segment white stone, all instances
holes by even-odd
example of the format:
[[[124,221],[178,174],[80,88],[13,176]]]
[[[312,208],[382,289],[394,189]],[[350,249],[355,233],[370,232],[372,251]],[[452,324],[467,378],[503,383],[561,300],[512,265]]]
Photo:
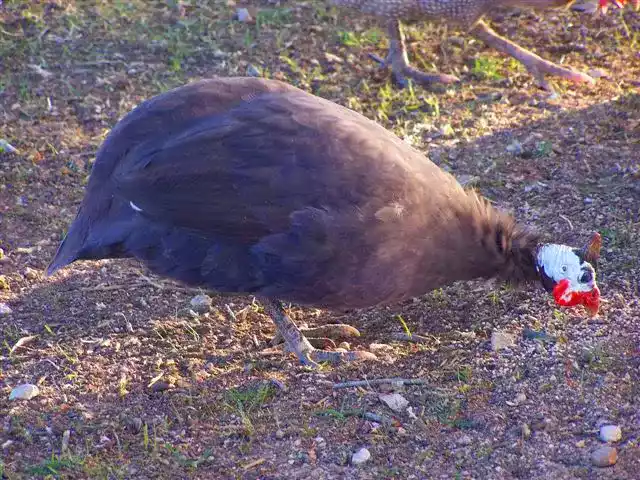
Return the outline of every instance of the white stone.
[[[511,347],[515,345],[515,336],[506,332],[494,331],[491,337],[491,347],[493,351],[498,351],[502,349]]]
[[[197,313],[200,314],[208,312],[210,310],[212,303],[212,299],[208,295],[200,294],[191,299],[190,304],[191,308]]]
[[[10,392],[9,400],[16,400],[21,399],[28,400],[38,396],[40,392],[38,386],[31,384],[24,384],[16,387]]]
[[[380,401],[386,404],[389,408],[395,412],[402,412],[410,405],[407,399],[401,395],[397,393],[390,393],[388,394],[380,394],[379,397]]]
[[[363,447],[353,454],[351,460],[353,465],[359,465],[363,464],[368,461],[371,457],[371,454],[367,448]]]
[[[243,23],[249,23],[253,21],[253,18],[249,12],[248,9],[244,8],[237,8],[236,12],[238,20],[239,21]]]
[[[9,315],[12,313],[12,309],[5,303],[0,303],[0,316]]]
[[[622,438],[622,432],[620,427],[616,425],[603,425],[600,429],[599,437],[602,441],[607,442],[619,442]]]
[[[599,467],[606,467],[614,465],[617,461],[617,450],[613,447],[607,446],[603,446],[592,452],[591,456],[591,460],[593,465]]]

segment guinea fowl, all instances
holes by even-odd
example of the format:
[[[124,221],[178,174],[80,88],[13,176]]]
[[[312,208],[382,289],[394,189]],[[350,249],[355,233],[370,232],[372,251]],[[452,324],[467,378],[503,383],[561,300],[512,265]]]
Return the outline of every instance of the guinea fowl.
[[[540,243],[538,238],[474,192],[464,190],[453,177],[387,130],[356,112],[278,81],[252,78],[216,78],[192,83],[146,100],[118,122],[100,148],[79,212],[48,268],[48,275],[77,260],[136,257],[156,274],[223,293],[252,294],[261,300],[287,345],[303,363],[374,358],[371,353],[315,350],[285,312],[282,301],[330,309],[357,309],[398,302],[459,280],[496,277],[516,284],[539,279],[560,306],[582,305],[597,313],[600,295],[591,263],[598,249],[580,250],[561,245]]]
[[[553,89],[545,79],[546,74],[563,78],[578,83],[595,81],[589,75],[566,68],[544,59],[499,35],[483,20],[484,16],[501,7],[526,7],[538,9],[567,6],[575,0],[330,0],[334,5],[350,7],[385,19],[389,37],[389,50],[386,59],[380,61],[383,67],[390,66],[397,81],[402,85],[406,85],[408,77],[422,84],[439,83],[451,84],[458,81],[457,77],[451,75],[435,73],[426,73],[414,68],[409,64],[401,21],[412,23],[419,21],[443,21],[461,28],[493,48],[521,62],[541,86],[548,90]],[[599,9],[604,12],[610,2],[620,8],[627,0],[599,0]],[[637,6],[639,0],[632,0],[633,5]]]

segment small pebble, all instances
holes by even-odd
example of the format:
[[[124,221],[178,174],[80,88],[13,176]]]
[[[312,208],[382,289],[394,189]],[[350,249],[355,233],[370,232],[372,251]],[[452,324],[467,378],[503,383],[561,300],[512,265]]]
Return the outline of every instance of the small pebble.
[[[16,400],[21,399],[28,400],[38,396],[40,392],[38,386],[31,384],[24,384],[16,387],[10,392],[9,400]]]
[[[409,404],[408,400],[400,394],[396,393],[391,393],[387,394],[379,394],[379,400],[386,404],[389,408],[395,412],[401,412],[405,410]]]
[[[506,401],[507,405],[512,406],[517,406],[525,402],[526,400],[526,396],[525,394],[521,392],[522,393],[517,394],[514,400],[512,401]]]
[[[127,420],[127,425],[133,433],[138,433],[142,430],[143,424],[143,423],[142,419],[138,417],[135,417]]]
[[[65,452],[68,450],[70,437],[70,430],[65,430],[63,433],[61,447],[61,452]]]
[[[584,448],[586,446],[586,442],[584,439],[576,442],[575,445],[578,448]]]
[[[285,435],[285,433],[282,429],[278,429],[275,434],[276,438],[279,439],[283,439]]]
[[[473,441],[471,437],[468,435],[464,435],[457,439],[456,443],[461,446],[466,446],[470,445]]]
[[[616,425],[603,425],[600,429],[599,437],[602,441],[607,442],[619,442],[622,438],[622,432],[620,427]]]
[[[249,23],[253,22],[254,19],[246,8],[237,8],[236,13],[237,18],[239,22],[245,23]]]
[[[521,155],[524,151],[523,145],[517,140],[514,140],[513,142],[506,147],[507,152],[511,153],[515,155]]]
[[[161,392],[169,389],[170,388],[170,384],[166,382],[162,381],[158,381],[151,386],[151,391],[154,392]]]
[[[359,465],[363,464],[368,461],[371,457],[369,450],[363,447],[355,453],[352,456],[351,460],[353,465]]]
[[[511,334],[505,332],[493,331],[491,338],[491,347],[493,351],[498,351],[502,349],[511,347],[515,345],[515,336]]]
[[[260,77],[262,74],[261,70],[253,64],[249,64],[247,67],[247,75],[251,77]]]
[[[614,465],[617,461],[617,452],[616,448],[608,446],[603,446],[592,452],[591,457],[591,461],[594,466],[601,467],[606,467]]]
[[[209,311],[211,307],[212,303],[212,299],[207,295],[203,294],[199,294],[191,299],[190,304],[192,310],[199,314],[205,313]]]
[[[328,52],[325,52],[325,58],[328,63],[336,63],[341,64],[345,61],[344,60],[336,55],[333,54]]]
[[[521,429],[522,433],[522,437],[526,440],[530,438],[531,436],[531,429],[527,423],[523,423]]]
[[[338,348],[343,349],[347,351],[350,350],[350,344],[347,342],[341,342],[338,346]]]
[[[29,280],[35,280],[39,278],[39,274],[37,270],[29,267],[26,267],[23,273],[24,277]]]
[[[10,315],[12,313],[12,309],[5,303],[0,303],[0,316]]]
[[[610,78],[610,74],[606,70],[599,68],[593,68],[595,69],[591,69],[587,72],[591,77],[596,78]]]

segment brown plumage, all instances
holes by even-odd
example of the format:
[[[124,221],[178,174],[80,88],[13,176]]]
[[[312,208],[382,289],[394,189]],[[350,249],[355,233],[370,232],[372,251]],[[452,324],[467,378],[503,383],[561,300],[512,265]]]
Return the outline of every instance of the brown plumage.
[[[80,210],[49,268],[50,273],[78,259],[137,257],[157,274],[227,293],[249,293],[268,300],[266,304],[285,340],[301,359],[358,358],[361,354],[337,355],[313,350],[275,300],[335,309],[361,308],[401,301],[458,280],[497,277],[518,283],[541,277],[537,237],[518,226],[510,216],[499,212],[474,192],[465,191],[456,180],[399,138],[360,114],[281,82],[246,78],[225,78],[192,83],[144,102],[118,123],[100,149]]]
[[[500,8],[515,6],[539,9],[554,8],[571,5],[575,0],[328,0],[333,4],[357,9],[365,13],[376,15],[386,20],[390,44],[387,60],[381,61],[384,66],[390,66],[396,78],[401,84],[405,84],[407,77],[423,83],[441,82],[448,83],[459,81],[455,76],[443,74],[430,74],[422,72],[410,66],[407,55],[405,41],[400,22],[441,21],[461,28],[490,46],[520,61],[535,78],[538,83],[545,88],[552,90],[551,85],[545,81],[545,75],[554,75],[578,83],[584,82],[593,83],[594,81],[589,75],[566,68],[546,60],[499,35],[484,22],[483,17]]]

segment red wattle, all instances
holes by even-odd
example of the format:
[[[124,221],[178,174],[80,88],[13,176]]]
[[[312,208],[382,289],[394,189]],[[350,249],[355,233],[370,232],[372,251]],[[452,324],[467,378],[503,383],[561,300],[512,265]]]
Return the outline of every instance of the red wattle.
[[[564,279],[557,283],[553,290],[553,295],[555,300],[558,305],[568,307],[580,305],[584,305],[587,310],[593,315],[597,314],[600,304],[600,292],[598,287],[596,285],[591,291],[582,292],[568,291],[570,284],[569,279]]]

